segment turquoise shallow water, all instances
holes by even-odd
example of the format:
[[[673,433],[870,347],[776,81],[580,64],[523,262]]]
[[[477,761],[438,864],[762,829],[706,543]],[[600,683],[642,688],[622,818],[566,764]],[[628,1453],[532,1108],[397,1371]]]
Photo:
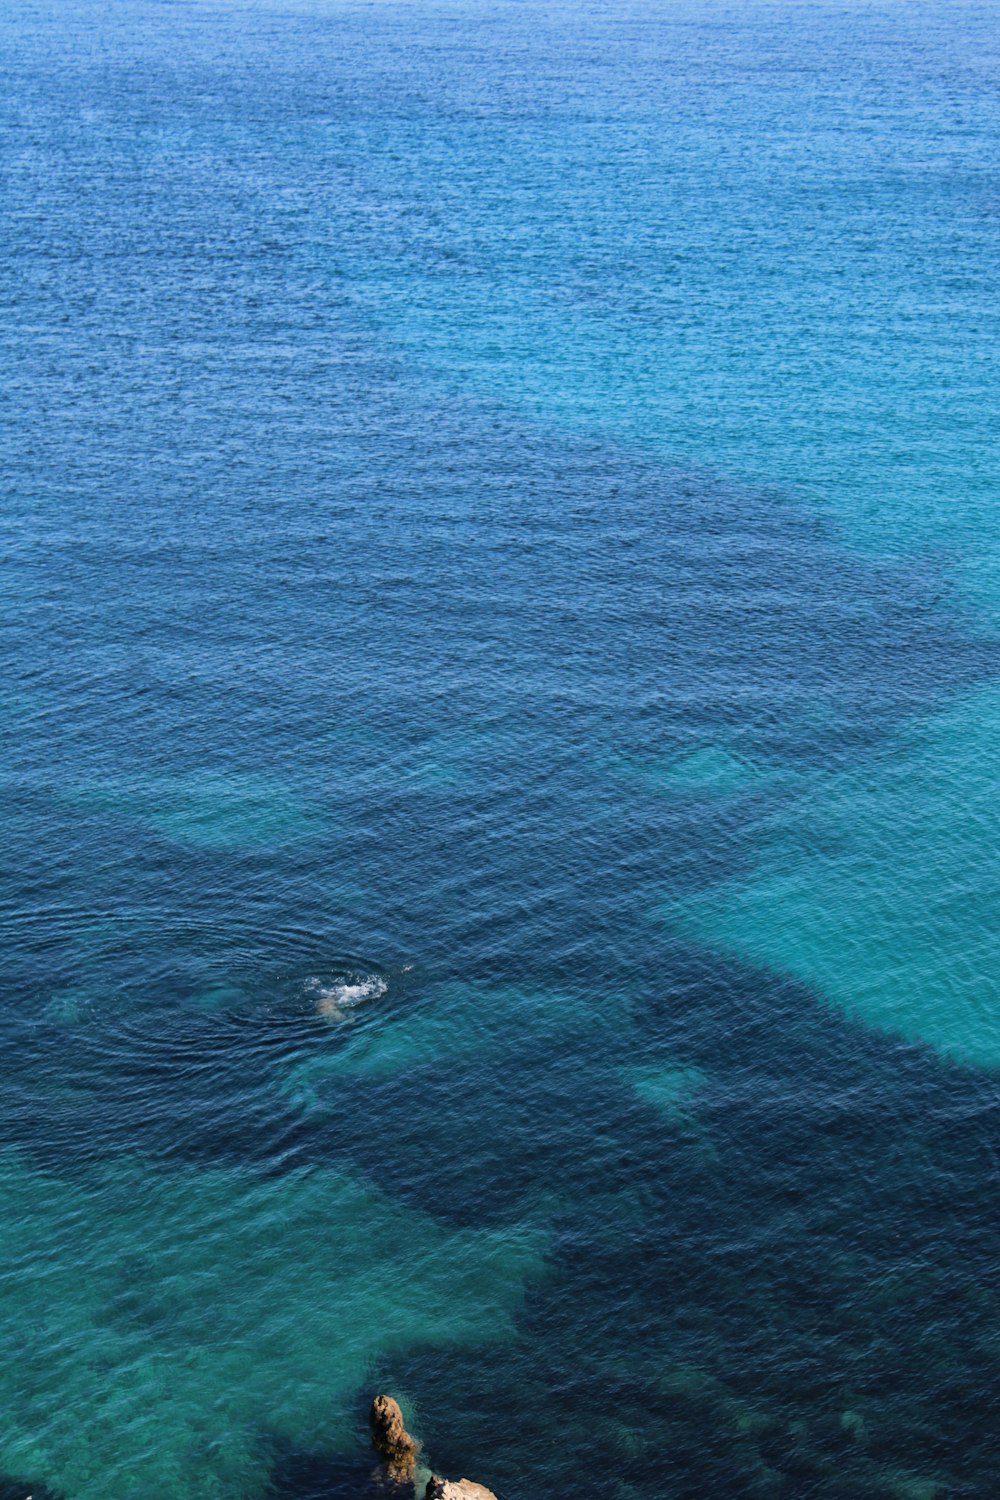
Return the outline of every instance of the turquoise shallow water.
[[[974,3],[585,5],[319,0],[34,0],[0,8],[3,341],[2,552],[3,1111],[0,1115],[0,1497],[358,1500],[377,1493],[363,1418],[376,1388],[399,1395],[436,1466],[520,1496],[985,1499],[998,1491],[997,1105],[1000,1050],[996,752],[1000,715],[1000,567],[996,522],[996,12]]]

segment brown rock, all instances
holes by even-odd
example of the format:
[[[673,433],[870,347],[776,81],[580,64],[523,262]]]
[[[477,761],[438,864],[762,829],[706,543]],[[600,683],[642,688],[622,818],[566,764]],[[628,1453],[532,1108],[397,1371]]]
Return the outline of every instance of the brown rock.
[[[420,1443],[407,1432],[401,1409],[394,1399],[385,1395],[377,1395],[373,1402],[370,1414],[370,1421],[373,1443],[385,1465],[391,1479],[401,1483],[411,1482],[415,1479],[416,1461],[420,1448]]]
[[[425,1491],[425,1500],[498,1500],[490,1490],[465,1478],[455,1481],[449,1481],[432,1474]]]

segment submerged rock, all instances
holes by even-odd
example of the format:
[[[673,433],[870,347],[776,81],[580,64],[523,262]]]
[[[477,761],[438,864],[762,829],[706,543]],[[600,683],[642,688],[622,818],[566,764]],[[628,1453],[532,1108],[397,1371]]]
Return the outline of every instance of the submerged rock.
[[[370,1422],[373,1444],[382,1459],[391,1478],[400,1483],[413,1482],[416,1474],[416,1461],[421,1444],[408,1433],[400,1406],[392,1397],[379,1395],[374,1398],[370,1413]]]
[[[465,1478],[455,1481],[449,1481],[432,1474],[425,1491],[425,1500],[498,1500],[493,1492],[484,1487]]]

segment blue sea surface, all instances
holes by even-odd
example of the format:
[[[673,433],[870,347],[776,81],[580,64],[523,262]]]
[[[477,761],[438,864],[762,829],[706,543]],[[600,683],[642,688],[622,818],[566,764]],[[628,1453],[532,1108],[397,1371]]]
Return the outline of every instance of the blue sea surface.
[[[971,0],[4,0],[0,7],[1,661],[0,1500],[364,1500],[382,1493],[365,1421],[375,1391],[397,1395],[437,1472],[469,1475],[511,1500],[993,1500],[1000,1491],[1000,767],[1000,370],[1000,28],[995,5]]]

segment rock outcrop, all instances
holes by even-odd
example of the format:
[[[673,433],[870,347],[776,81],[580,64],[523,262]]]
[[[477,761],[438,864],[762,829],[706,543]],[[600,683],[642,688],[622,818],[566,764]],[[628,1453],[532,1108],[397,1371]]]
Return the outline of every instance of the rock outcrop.
[[[411,1485],[419,1492],[419,1486],[427,1472],[426,1467],[418,1474],[417,1461],[421,1448],[421,1443],[407,1431],[401,1408],[396,1400],[386,1395],[377,1395],[373,1401],[369,1417],[373,1444],[384,1464],[390,1479],[397,1483]],[[491,1490],[467,1479],[451,1480],[432,1474],[423,1490],[424,1500],[498,1500]]]
[[[400,1405],[392,1398],[385,1395],[377,1395],[373,1402],[370,1414],[370,1423],[373,1443],[384,1463],[391,1479],[399,1483],[412,1483],[416,1476],[416,1462],[421,1444],[407,1432]]]
[[[464,1478],[456,1481],[448,1481],[432,1474],[425,1491],[425,1500],[497,1500],[496,1496],[487,1488]]]

